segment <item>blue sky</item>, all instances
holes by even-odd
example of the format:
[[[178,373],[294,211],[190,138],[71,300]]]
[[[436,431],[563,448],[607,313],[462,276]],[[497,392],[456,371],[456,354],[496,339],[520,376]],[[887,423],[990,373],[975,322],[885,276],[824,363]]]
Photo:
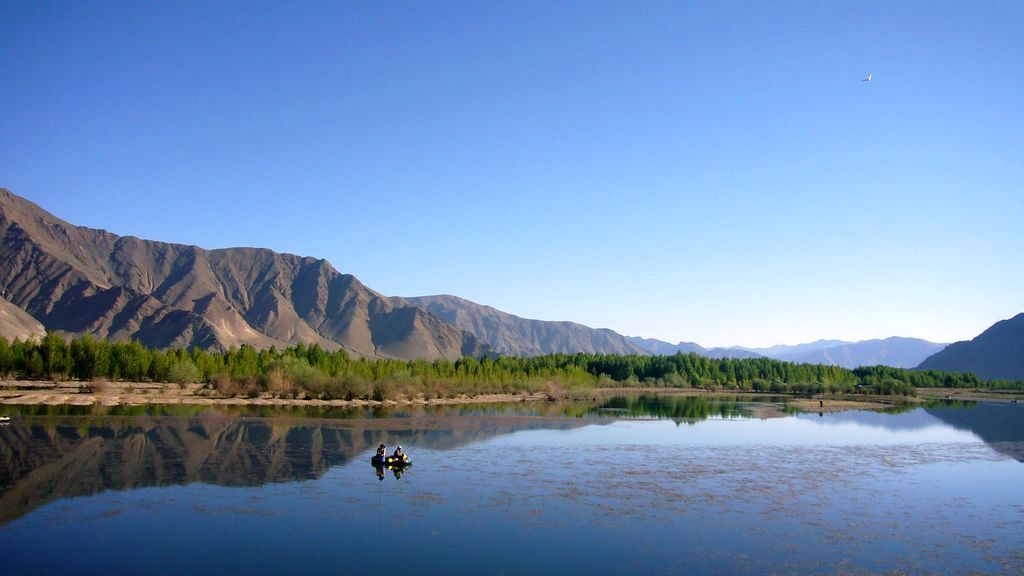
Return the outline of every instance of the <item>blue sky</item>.
[[[526,317],[579,322],[628,334],[713,345],[796,343],[825,337],[852,340],[899,335],[947,341],[971,338],[994,322],[1024,310],[1024,2],[882,2],[604,2],[92,3],[4,2],[0,12],[0,184],[74,223],[141,237],[208,247],[255,246],[323,258],[389,296],[452,293]]]

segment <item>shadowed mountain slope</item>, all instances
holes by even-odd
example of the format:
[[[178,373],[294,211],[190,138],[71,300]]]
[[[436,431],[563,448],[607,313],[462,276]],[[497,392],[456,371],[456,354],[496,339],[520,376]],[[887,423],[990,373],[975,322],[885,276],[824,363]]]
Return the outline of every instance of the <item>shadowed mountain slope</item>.
[[[349,275],[340,273],[324,260],[252,248],[206,250],[193,246],[149,241],[71,225],[6,190],[0,189],[0,289],[9,301],[41,321],[46,329],[122,340],[135,339],[150,347],[198,347],[221,350],[246,343],[257,347],[282,346],[293,343],[317,343],[329,350],[343,348],[359,356],[437,359],[483,354],[485,349],[476,338],[419,309],[398,306]]]
[[[17,338],[23,340],[32,338],[39,339],[45,336],[45,330],[42,324],[26,312],[5,299],[0,298],[0,335],[10,342]]]
[[[500,354],[516,356],[532,356],[553,353],[643,354],[649,353],[625,337],[609,329],[596,329],[572,322],[531,320],[523,318],[451,295],[438,295],[392,299],[396,303],[416,306],[479,338]]]
[[[954,343],[923,361],[917,368],[924,370],[937,370],[973,373],[983,379],[1008,380],[1024,380],[1024,312],[1010,319],[999,321],[972,340]]]

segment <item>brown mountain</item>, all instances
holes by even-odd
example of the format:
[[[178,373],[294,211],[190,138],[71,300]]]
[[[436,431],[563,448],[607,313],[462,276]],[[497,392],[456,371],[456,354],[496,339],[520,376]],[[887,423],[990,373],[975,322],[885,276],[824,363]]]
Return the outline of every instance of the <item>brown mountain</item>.
[[[0,295],[42,322],[46,329],[122,340],[135,339],[150,347],[195,346],[221,350],[241,344],[263,347],[315,342],[330,350],[342,348],[362,357],[449,359],[485,353],[485,348],[475,337],[418,308],[398,305],[362,284],[355,277],[340,273],[324,260],[252,248],[205,250],[200,247],[150,241],[72,225],[4,189],[0,191]]]
[[[523,318],[483,305],[451,295],[439,295],[392,299],[395,304],[416,306],[479,338],[501,355],[530,356],[555,353],[650,354],[646,350],[636,345],[628,338],[608,329],[596,329],[572,322],[531,320]]]
[[[5,299],[0,298],[0,335],[10,342],[17,338],[23,340],[32,338],[39,339],[45,336],[45,330],[42,324],[26,312]]]

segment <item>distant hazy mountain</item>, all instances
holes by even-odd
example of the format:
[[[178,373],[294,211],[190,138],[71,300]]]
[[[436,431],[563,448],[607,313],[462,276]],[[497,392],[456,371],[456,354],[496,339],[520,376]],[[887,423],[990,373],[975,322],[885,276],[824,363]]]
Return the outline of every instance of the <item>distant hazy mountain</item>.
[[[32,338],[39,339],[45,336],[45,330],[42,324],[26,312],[5,299],[0,298],[0,333],[8,342],[12,342],[15,338],[26,340]]]
[[[630,337],[631,341],[651,354],[660,355],[667,355],[695,353],[699,355],[715,358],[751,358],[762,357],[757,353],[740,347],[726,348],[719,347],[707,349],[695,343],[689,342],[681,342],[674,344],[660,340],[637,337]]]
[[[920,364],[922,360],[944,348],[946,344],[939,344],[915,338],[890,337],[885,339],[868,340],[823,348],[797,355],[788,354],[786,360],[798,363],[828,364],[851,368],[862,366],[882,365],[903,368],[912,368]]]
[[[135,339],[150,347],[195,346],[220,350],[245,343],[260,347],[315,342],[330,350],[344,348],[360,356],[404,358],[452,358],[480,354],[486,349],[475,337],[416,307],[398,306],[349,275],[341,274],[324,260],[250,248],[206,250],[197,247],[118,236],[105,231],[74,226],[55,217],[26,200],[0,189],[0,291],[9,301],[43,323],[46,328],[76,334],[87,333],[116,340]]]
[[[756,358],[764,356],[756,352],[739,347],[715,347],[707,349],[706,355],[715,358],[733,358],[737,359],[748,358]]]
[[[917,368],[962,372],[971,372],[984,379],[1009,380],[1024,380],[1024,312],[1010,319],[999,321],[972,340],[954,343],[923,361]]]
[[[943,348],[945,344],[937,344],[918,339],[893,337],[882,340],[871,340],[859,342],[846,342],[839,340],[819,340],[815,342],[795,345],[780,345],[764,348],[751,348],[739,347],[706,349],[698,344],[690,342],[670,343],[661,340],[632,337],[632,341],[652,354],[671,355],[678,352],[693,353],[715,358],[738,358],[769,357],[790,362],[839,365],[850,368],[865,365],[884,365],[907,368],[914,367],[923,359]]]
[[[501,355],[528,356],[557,353],[647,354],[644,350],[622,335],[607,329],[596,329],[572,322],[531,320],[523,318],[455,296],[445,295],[391,299],[394,304],[416,306],[475,336]]]
[[[754,352],[760,355],[781,360],[789,360],[821,349],[851,344],[851,342],[836,340],[827,340],[824,339],[813,342],[794,345],[776,345],[765,348],[756,348],[742,347],[742,349]]]
[[[628,337],[632,342],[649,353],[656,355],[673,355],[677,353],[684,353],[682,354],[694,353],[703,355],[707,355],[707,349],[695,343],[689,342],[681,342],[674,344],[656,339],[637,337]]]

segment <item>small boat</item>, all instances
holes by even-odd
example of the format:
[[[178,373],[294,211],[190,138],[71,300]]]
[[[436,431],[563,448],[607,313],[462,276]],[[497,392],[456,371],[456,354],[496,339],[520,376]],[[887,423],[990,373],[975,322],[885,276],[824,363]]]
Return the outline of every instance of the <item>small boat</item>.
[[[0,416],[0,424],[8,424],[11,422],[11,418],[8,416]]]
[[[400,457],[388,456],[382,457],[375,455],[371,459],[371,465],[378,467],[384,466],[391,467],[404,467],[410,465],[411,461],[407,455],[404,455]]]

